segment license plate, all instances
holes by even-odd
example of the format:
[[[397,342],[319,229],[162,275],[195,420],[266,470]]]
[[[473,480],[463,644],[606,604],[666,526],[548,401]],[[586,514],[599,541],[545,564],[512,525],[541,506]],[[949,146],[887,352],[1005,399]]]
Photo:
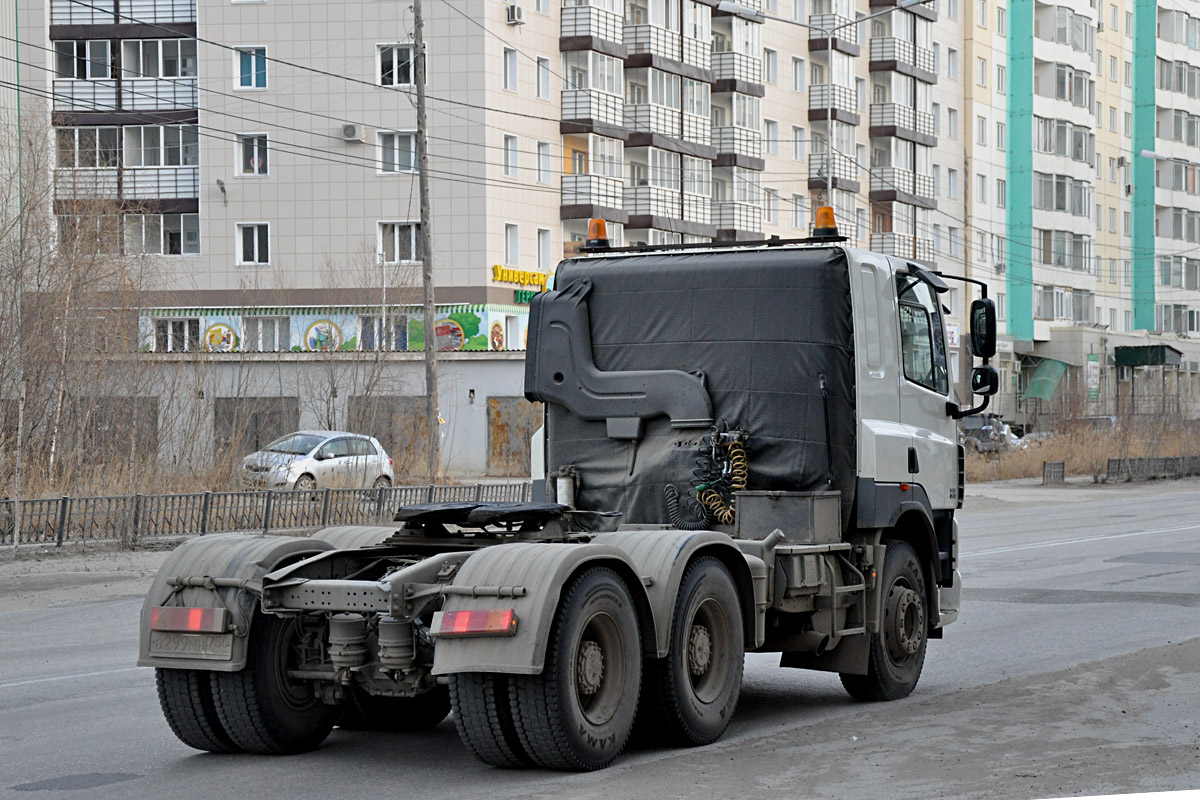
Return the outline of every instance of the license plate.
[[[219,660],[231,660],[234,635],[230,633],[183,633],[156,631],[150,631],[149,651],[153,654],[171,657],[196,658]]]

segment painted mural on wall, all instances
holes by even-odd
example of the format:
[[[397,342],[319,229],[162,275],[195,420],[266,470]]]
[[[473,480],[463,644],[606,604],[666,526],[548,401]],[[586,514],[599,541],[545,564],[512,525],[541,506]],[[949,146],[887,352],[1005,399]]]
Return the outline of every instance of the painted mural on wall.
[[[202,319],[202,349],[211,352],[225,353],[239,351],[241,344],[243,327],[241,316],[208,316]]]

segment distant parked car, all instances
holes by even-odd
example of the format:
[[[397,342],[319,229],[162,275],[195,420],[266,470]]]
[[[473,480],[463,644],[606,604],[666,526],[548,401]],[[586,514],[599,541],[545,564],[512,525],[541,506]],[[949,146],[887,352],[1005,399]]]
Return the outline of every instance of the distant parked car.
[[[962,428],[963,444],[967,449],[982,453],[1004,451],[1014,446],[1014,438],[1008,425],[1004,423],[998,415],[986,414],[978,414],[966,417],[962,421]]]
[[[311,490],[321,488],[376,488],[390,486],[394,480],[393,461],[376,439],[364,435],[334,431],[299,431],[279,438],[262,449],[245,457],[241,469],[243,484],[254,488]]]

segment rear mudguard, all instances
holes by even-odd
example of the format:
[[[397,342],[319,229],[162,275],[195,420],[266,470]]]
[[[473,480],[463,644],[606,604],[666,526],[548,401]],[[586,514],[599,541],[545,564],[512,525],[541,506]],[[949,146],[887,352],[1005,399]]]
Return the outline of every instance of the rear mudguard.
[[[750,570],[745,559],[727,535],[715,532],[666,530],[621,532],[597,535],[589,544],[515,544],[486,548],[468,558],[452,582],[458,587],[524,587],[526,595],[514,598],[447,596],[443,611],[452,611],[512,608],[518,619],[517,633],[510,637],[438,638],[433,673],[488,672],[515,674],[537,674],[542,671],[553,618],[564,586],[572,576],[591,566],[606,566],[617,572],[628,584],[639,619],[644,657],[663,657],[668,653],[676,595],[687,566],[697,554],[712,554],[728,566],[738,589],[750,648],[753,644],[753,594]]]
[[[249,631],[259,597],[251,590],[253,582],[280,566],[313,554],[331,549],[330,545],[318,539],[294,537],[233,534],[217,534],[198,537],[186,542],[170,554],[157,574],[144,602],[140,623],[139,666],[234,672],[244,669]],[[228,609],[233,638],[230,660],[218,660],[150,653],[150,615],[155,606],[180,606]],[[242,582],[242,586],[209,587],[198,586],[179,589],[169,584],[169,578],[227,578]]]

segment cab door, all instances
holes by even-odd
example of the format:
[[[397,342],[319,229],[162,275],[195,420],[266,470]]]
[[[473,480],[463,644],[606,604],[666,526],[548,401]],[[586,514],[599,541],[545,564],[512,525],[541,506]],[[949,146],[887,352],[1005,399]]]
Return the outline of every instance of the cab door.
[[[946,411],[950,396],[948,364],[942,312],[936,294],[928,284],[911,275],[897,274],[896,281],[903,378],[900,389],[900,421],[913,437],[908,456],[908,467],[911,482],[923,487],[933,508],[954,508],[957,503],[957,447],[955,422]]]

